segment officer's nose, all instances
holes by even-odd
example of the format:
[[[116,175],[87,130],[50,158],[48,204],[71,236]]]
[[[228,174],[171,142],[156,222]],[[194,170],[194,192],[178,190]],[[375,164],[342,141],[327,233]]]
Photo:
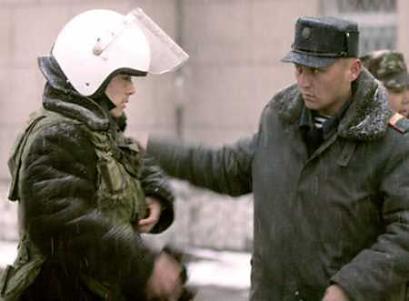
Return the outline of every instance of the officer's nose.
[[[299,72],[298,71],[297,78],[297,82],[299,87],[302,88],[309,88],[311,85],[311,77],[309,73],[305,69]]]

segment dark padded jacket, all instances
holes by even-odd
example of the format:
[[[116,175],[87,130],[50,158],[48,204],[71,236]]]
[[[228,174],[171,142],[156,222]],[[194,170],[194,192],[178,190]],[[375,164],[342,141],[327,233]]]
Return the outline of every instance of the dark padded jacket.
[[[218,149],[213,149],[196,146],[182,147],[178,144],[151,138],[146,151],[158,159],[161,165],[169,174],[222,193],[238,195],[254,192],[254,247],[252,256],[251,301],[317,301],[322,299],[325,289],[332,283],[336,283],[346,290],[352,301],[407,301],[406,285],[409,275],[409,135],[405,133],[409,123],[405,119],[398,130],[387,124],[392,114],[387,107],[386,91],[364,69],[354,85],[352,101],[333,134],[309,157],[300,128],[300,117],[304,106],[301,94],[295,84],[276,94],[263,111],[258,132],[252,137]]]
[[[10,162],[15,184],[11,191],[10,198],[20,200],[20,218],[23,236],[20,248],[20,256],[11,270],[9,282],[5,281],[3,289],[17,290],[31,281],[30,286],[24,290],[21,300],[98,300],[102,297],[113,300],[144,300],[146,283],[151,274],[155,255],[143,245],[140,236],[134,228],[141,216],[135,216],[135,220],[117,220],[115,216],[108,216],[104,210],[112,206],[112,213],[119,208],[127,208],[135,205],[123,205],[127,200],[115,192],[109,197],[101,200],[99,186],[102,174],[98,174],[96,148],[89,136],[92,131],[103,133],[109,138],[110,154],[131,176],[140,181],[145,196],[154,196],[162,202],[163,209],[161,217],[153,232],[160,232],[167,228],[173,220],[173,196],[164,175],[151,159],[132,150],[129,146],[132,141],[124,137],[106,109],[91,99],[82,97],[71,91],[67,91],[49,81],[46,86],[43,98],[43,108],[64,118],[41,127],[35,125],[29,142],[24,150],[21,162]],[[39,275],[34,276],[31,260],[34,256],[34,251],[45,259]],[[95,280],[109,288],[106,296],[97,296],[89,290],[97,285]],[[28,252],[22,252],[22,246]],[[109,201],[113,204],[100,203]]]

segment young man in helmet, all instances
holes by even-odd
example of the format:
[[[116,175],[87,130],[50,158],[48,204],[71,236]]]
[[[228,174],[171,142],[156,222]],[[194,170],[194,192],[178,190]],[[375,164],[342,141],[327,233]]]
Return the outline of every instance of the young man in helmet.
[[[164,169],[171,175],[188,180],[197,185],[235,196],[253,192],[254,196],[254,238],[251,280],[251,300],[342,301],[389,301],[406,299],[406,282],[409,278],[409,157],[408,122],[388,110],[386,89],[362,66],[358,57],[358,28],[356,23],[334,18],[322,17],[318,18],[302,17],[296,23],[295,38],[292,49],[283,61],[294,63],[296,83],[277,93],[263,111],[258,132],[253,136],[215,150],[202,147],[186,146],[153,138],[148,141],[147,152],[157,158]]]
[[[409,115],[409,76],[403,54],[402,53],[390,50],[378,50],[361,57],[361,60],[366,68],[370,71],[373,76],[382,82],[387,89],[389,94],[388,98],[389,104],[392,110],[401,114],[407,118]]]
[[[178,262],[164,253],[156,255],[143,246],[139,232],[161,232],[169,226],[173,219],[172,195],[161,171],[147,161],[138,144],[127,141],[120,135],[114,118],[123,113],[130,96],[136,91],[131,77],[164,72],[179,66],[188,56],[139,9],[125,16],[111,10],[91,10],[77,16],[67,23],[58,36],[50,56],[39,58],[39,66],[47,81],[43,96],[43,109],[32,116],[28,126],[18,140],[9,163],[13,179],[9,198],[20,202],[21,236],[18,257],[13,265],[8,267],[1,282],[1,300],[131,300],[177,300],[181,290],[181,268]],[[162,60],[159,64],[154,54],[159,54]],[[154,38],[167,42],[161,44]]]

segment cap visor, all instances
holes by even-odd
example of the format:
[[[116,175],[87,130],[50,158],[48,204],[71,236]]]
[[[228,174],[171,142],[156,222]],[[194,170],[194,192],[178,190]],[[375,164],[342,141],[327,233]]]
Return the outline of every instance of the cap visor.
[[[293,63],[310,67],[317,68],[323,68],[328,66],[334,63],[337,59],[338,58],[328,57],[324,57],[312,56],[307,54],[291,51],[280,61],[285,62]]]

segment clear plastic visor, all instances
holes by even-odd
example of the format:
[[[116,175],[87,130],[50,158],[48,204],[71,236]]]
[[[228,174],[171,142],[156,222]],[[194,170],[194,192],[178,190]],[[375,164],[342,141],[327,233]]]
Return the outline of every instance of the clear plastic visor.
[[[102,52],[114,41],[116,37],[120,36],[123,31],[132,26],[136,26],[142,30],[149,43],[151,55],[148,72],[154,74],[161,74],[175,70],[183,64],[190,56],[158,26],[150,17],[146,15],[142,9],[138,8],[133,10],[124,17],[125,19],[121,26],[115,30],[115,33],[111,34],[110,38],[106,39],[101,39],[94,49],[94,53],[98,52]]]

